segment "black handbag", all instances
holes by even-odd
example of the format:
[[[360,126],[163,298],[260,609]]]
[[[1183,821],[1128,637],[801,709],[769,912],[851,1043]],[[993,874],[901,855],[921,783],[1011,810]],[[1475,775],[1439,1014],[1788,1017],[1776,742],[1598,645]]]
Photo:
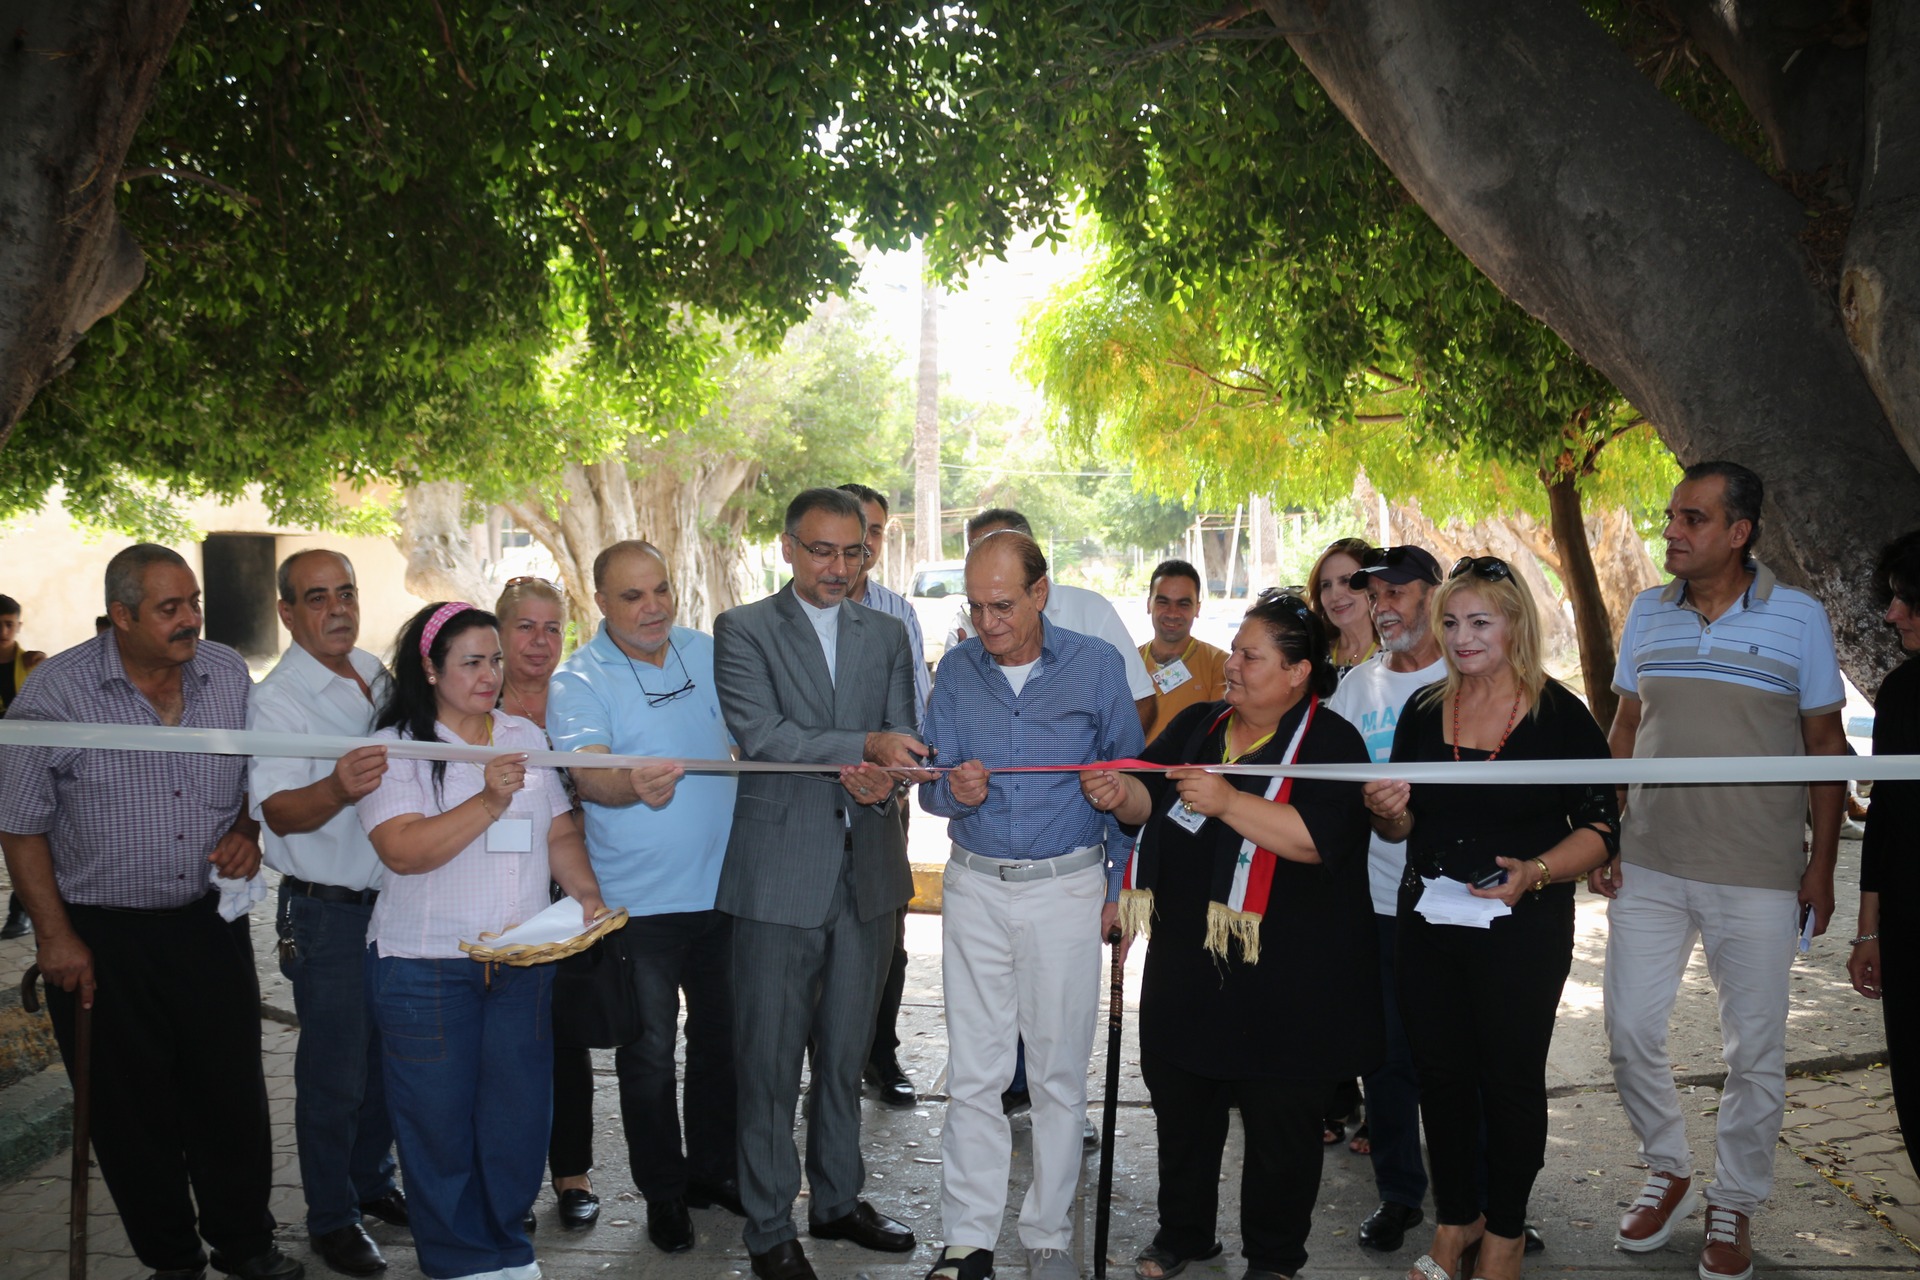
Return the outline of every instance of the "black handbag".
[[[641,1023],[631,967],[622,947],[622,933],[615,930],[585,950],[556,962],[552,998],[554,1040],[558,1046],[581,1048],[616,1048],[636,1041],[641,1035]]]

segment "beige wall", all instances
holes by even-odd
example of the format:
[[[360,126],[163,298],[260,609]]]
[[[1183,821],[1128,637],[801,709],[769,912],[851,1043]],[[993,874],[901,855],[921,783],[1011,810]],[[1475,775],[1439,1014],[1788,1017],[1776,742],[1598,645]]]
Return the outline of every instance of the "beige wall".
[[[113,554],[133,540],[120,536],[100,537],[76,526],[55,498],[38,512],[0,525],[0,591],[20,601],[23,612],[23,644],[53,653],[91,638],[94,618],[104,611],[103,584],[105,566]],[[320,546],[343,552],[353,560],[362,598],[361,645],[384,658],[402,624],[425,602],[405,590],[405,559],[391,540],[318,534],[273,523],[263,503],[251,498],[229,505],[204,500],[186,505],[184,514],[204,534],[235,533],[274,536],[274,564],[298,550]],[[199,572],[202,564],[200,543],[176,543],[172,546]],[[285,629],[276,625],[277,648],[282,651],[289,642]]]

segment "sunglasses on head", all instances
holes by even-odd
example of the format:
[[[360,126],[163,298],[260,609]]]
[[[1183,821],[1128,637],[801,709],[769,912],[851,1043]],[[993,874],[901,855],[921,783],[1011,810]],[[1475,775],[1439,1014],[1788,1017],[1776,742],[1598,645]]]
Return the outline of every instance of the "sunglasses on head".
[[[1310,607],[1306,599],[1306,590],[1304,586],[1295,585],[1283,587],[1271,587],[1261,590],[1256,597],[1260,604],[1274,604],[1293,613],[1298,617],[1305,618],[1310,614]]]
[[[1470,573],[1474,576],[1487,581],[1509,580],[1514,576],[1510,564],[1496,557],[1488,556],[1467,556],[1456,561],[1449,574],[1449,579],[1456,578]]]

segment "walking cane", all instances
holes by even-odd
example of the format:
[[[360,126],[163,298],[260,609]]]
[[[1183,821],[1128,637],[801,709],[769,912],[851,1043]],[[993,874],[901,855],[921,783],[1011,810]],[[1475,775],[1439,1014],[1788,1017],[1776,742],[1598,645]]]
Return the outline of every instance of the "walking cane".
[[[1124,961],[1121,930],[1116,926],[1109,934],[1107,940],[1112,949],[1109,1012],[1109,1031],[1101,1155],[1097,1197],[1093,1268],[1094,1280],[1105,1280],[1106,1272],[1117,1114],[1116,1108],[1119,1083],[1123,1005]]]
[[[87,1271],[88,1194],[89,1190],[91,1011],[76,998],[75,1007],[72,1084],[73,1094],[73,1133],[70,1174],[69,1280],[85,1280]],[[28,967],[21,980],[20,995],[23,1009],[30,1013],[39,1012],[40,1006],[36,985],[41,975],[36,963]]]

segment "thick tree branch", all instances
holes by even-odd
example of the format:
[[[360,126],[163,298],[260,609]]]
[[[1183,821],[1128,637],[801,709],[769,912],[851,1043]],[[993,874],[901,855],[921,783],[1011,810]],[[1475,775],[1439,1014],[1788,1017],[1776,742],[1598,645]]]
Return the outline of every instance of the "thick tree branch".
[[[201,185],[254,207],[260,207],[262,202],[258,199],[197,171],[161,166],[148,166],[138,168],[121,170],[119,182],[130,182],[149,177],[164,177]]]

